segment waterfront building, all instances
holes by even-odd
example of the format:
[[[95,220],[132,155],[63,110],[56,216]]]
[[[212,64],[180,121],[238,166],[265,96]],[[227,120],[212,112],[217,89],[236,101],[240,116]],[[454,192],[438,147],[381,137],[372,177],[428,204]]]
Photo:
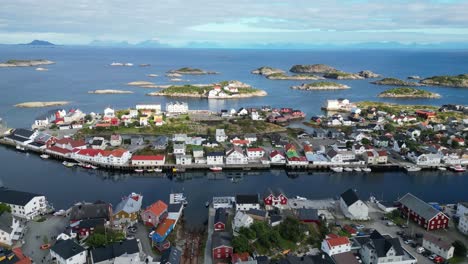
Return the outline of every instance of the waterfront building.
[[[160,166],[165,164],[165,155],[136,155],[131,157],[131,165],[133,166],[146,167],[151,167]]]
[[[468,202],[459,202],[457,205],[456,216],[461,217],[464,215],[468,214]]]
[[[186,153],[186,148],[185,143],[174,143],[173,146],[173,151],[174,155],[185,155]]]
[[[226,152],[226,164],[235,164],[237,165],[248,164],[248,159],[246,155],[245,155],[243,151],[240,147],[235,146]]]
[[[258,194],[251,194],[253,195],[247,194],[249,195],[236,195],[236,210],[239,211],[247,211],[253,209],[260,209],[259,196]]]
[[[247,156],[249,160],[258,160],[262,158],[265,154],[265,152],[263,148],[257,147],[259,148],[248,148],[246,152],[247,152]]]
[[[224,259],[229,259],[231,256],[233,252],[233,248],[231,243],[232,237],[230,233],[228,232],[215,232],[212,236],[212,256],[215,261],[217,260]]]
[[[207,153],[207,164],[210,165],[222,165],[224,162],[224,153],[222,152],[211,152]]]
[[[4,187],[0,187],[0,203],[8,205],[11,209],[11,214],[17,217],[29,220],[31,220],[40,215],[46,213],[48,204],[45,196],[44,195],[26,192],[19,191],[8,189]]]
[[[351,189],[349,189],[340,195],[340,207],[344,215],[349,218],[355,220],[369,220],[369,214],[368,216],[369,210],[367,204],[360,199],[355,191]]]
[[[32,130],[17,128],[19,129],[14,129],[10,134],[5,137],[5,140],[9,141],[16,144],[17,145],[24,146],[32,142],[39,133],[39,131],[32,131]]]
[[[425,153],[413,152],[409,152],[407,155],[408,158],[417,165],[435,166],[440,165],[441,161],[441,155],[436,153]]]
[[[110,150],[92,149],[81,149],[71,155],[76,160],[82,162],[88,162],[109,165],[123,165],[129,162],[131,157],[131,153],[127,150],[123,149]]]
[[[148,226],[152,226],[156,227],[162,220],[166,218],[168,213],[167,212],[168,208],[167,204],[160,200],[159,200],[146,208],[141,214],[142,221]]]
[[[459,221],[458,228],[462,234],[468,235],[468,212],[467,214],[460,216]]]
[[[122,144],[122,139],[121,135],[117,134],[112,134],[114,135],[111,135],[110,141],[110,145],[114,147],[118,147],[119,146]]]
[[[230,197],[213,197],[212,204],[213,208],[216,209],[222,208],[227,209],[233,208],[233,207],[235,203],[235,197],[234,197],[228,196]]]
[[[192,163],[192,156],[190,155],[176,154],[178,155],[175,155],[176,160],[176,164],[179,165],[191,165]]]
[[[204,156],[204,152],[203,147],[195,145],[196,146],[192,146],[192,154],[194,158],[203,158]]]
[[[327,100],[324,106],[325,109],[329,111],[350,111],[354,108],[356,108],[356,105],[351,103],[350,102],[348,99],[337,99],[333,100]]]
[[[271,165],[272,164],[284,164],[286,163],[286,159],[284,155],[284,154],[277,150],[273,150],[269,155]]]
[[[422,247],[431,252],[440,256],[446,260],[451,259],[454,255],[454,251],[455,249],[451,242],[450,242],[445,239],[428,234],[424,234],[424,236],[422,242]]]
[[[245,212],[239,211],[237,211],[235,215],[232,223],[232,227],[234,232],[238,232],[241,228],[248,228],[254,223],[254,219]]]
[[[123,197],[121,201],[117,204],[113,210],[113,218],[114,224],[121,224],[127,226],[135,225],[138,221],[138,215],[141,209],[143,197],[141,194],[131,193],[130,195]]]
[[[214,225],[214,230],[215,232],[220,231],[224,231],[227,223],[227,213],[225,209],[223,208],[219,208],[215,210]]]
[[[98,247],[90,249],[90,256],[91,264],[98,264],[121,263],[125,263],[134,264],[145,263],[140,258],[140,251],[137,239],[133,239],[131,240],[125,240],[120,242],[116,242],[106,245],[102,247]]]
[[[321,246],[321,250],[330,256],[351,251],[351,243],[348,237],[340,236],[333,234],[328,234],[322,242]]]
[[[50,250],[51,258],[53,258],[57,264],[87,264],[87,250],[70,238],[66,240],[59,240],[52,246]]]
[[[32,124],[32,129],[36,129],[45,128],[50,124],[50,121],[48,117],[43,117],[35,120],[33,126]]]
[[[407,217],[428,231],[439,229],[443,229],[448,228],[449,220],[448,216],[434,208],[434,207],[420,199],[410,193],[408,193],[399,200],[399,209],[406,219]]]
[[[151,146],[152,145],[154,149],[161,150],[165,150],[167,148],[169,140],[167,136],[157,136],[155,140],[151,142]]]
[[[93,149],[98,149],[103,150],[107,147],[106,140],[102,137],[93,137],[91,141],[90,142],[90,147]]]
[[[269,190],[265,195],[263,199],[264,203],[268,210],[270,207],[271,209],[275,208],[279,208],[281,209],[287,206],[288,200],[287,196],[281,191],[279,190],[274,190],[276,191]]]
[[[159,243],[163,242],[174,228],[175,226],[175,222],[177,222],[173,219],[165,218],[158,226],[155,231],[152,238],[153,242]]]

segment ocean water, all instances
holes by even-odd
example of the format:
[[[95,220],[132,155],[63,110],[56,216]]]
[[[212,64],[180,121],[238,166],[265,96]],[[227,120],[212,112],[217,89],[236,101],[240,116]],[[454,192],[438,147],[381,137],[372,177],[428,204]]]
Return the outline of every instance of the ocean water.
[[[0,68],[0,116],[12,127],[29,127],[36,117],[56,108],[26,109],[14,108],[14,104],[27,101],[44,101],[65,100],[73,102],[64,108],[79,108],[87,112],[101,112],[105,107],[126,108],[139,103],[165,103],[175,99],[160,97],[149,97],[144,94],[155,90],[126,86],[128,82],[142,80],[151,81],[157,84],[170,84],[169,80],[163,74],[169,70],[187,66],[220,72],[220,75],[186,76],[190,81],[181,83],[208,83],[225,80],[240,80],[268,92],[268,96],[234,100],[177,99],[188,102],[190,109],[209,109],[213,110],[268,105],[275,107],[291,107],[303,110],[309,116],[321,113],[320,107],[325,100],[344,97],[354,101],[372,100],[408,104],[424,104],[439,105],[448,103],[467,104],[468,89],[436,87],[422,88],[442,94],[440,99],[413,99],[402,100],[377,98],[378,93],[390,87],[371,85],[369,80],[337,81],[351,86],[350,90],[330,91],[299,91],[288,88],[303,81],[268,80],[264,77],[250,74],[251,70],[265,65],[288,70],[293,64],[307,64],[324,63],[345,71],[354,72],[368,69],[387,77],[405,78],[411,75],[427,76],[466,73],[468,68],[468,51],[355,51],[219,50],[158,49],[124,49],[112,48],[0,46],[0,61],[11,59],[47,59],[55,61],[54,65],[47,66],[48,72],[38,72],[31,68]],[[46,194],[57,209],[65,208],[78,201],[93,201],[101,199],[115,204],[123,196],[133,192],[143,193],[145,206],[158,199],[166,199],[170,191],[185,191],[190,202],[185,214],[189,224],[195,227],[200,226],[206,219],[205,202],[215,195],[233,195],[237,193],[262,193],[269,188],[280,188],[291,196],[298,195],[313,198],[335,197],[348,188],[356,188],[365,199],[372,194],[381,199],[392,201],[410,191],[427,200],[451,203],[467,199],[468,175],[437,172],[407,174],[400,172],[377,172],[369,174],[335,174],[327,172],[315,172],[294,176],[283,171],[266,171],[245,173],[241,182],[234,184],[224,174],[188,173],[183,175],[185,179],[169,178],[151,178],[143,176],[79,169],[67,169],[58,162],[51,160],[45,161],[34,155],[28,155],[0,146],[0,182],[8,187]],[[135,94],[113,95],[94,95],[86,92],[97,89],[118,89],[133,90]],[[136,65],[132,67],[110,67],[111,62],[130,62]],[[151,67],[137,67],[142,63],[150,63]],[[155,78],[146,77],[152,73],[161,75]]]

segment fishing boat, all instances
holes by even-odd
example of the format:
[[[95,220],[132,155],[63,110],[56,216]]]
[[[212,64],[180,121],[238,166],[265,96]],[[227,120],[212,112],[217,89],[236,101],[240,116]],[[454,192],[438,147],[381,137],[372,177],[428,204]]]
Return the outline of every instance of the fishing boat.
[[[365,167],[367,168],[363,168],[361,169],[365,172],[371,172],[372,171],[371,168]]]
[[[354,167],[354,171],[359,172],[361,172],[362,171],[360,167],[356,167],[355,169]]]
[[[216,167],[210,167],[210,170],[214,172],[218,172],[222,171],[222,167],[218,167],[214,166]]]
[[[147,169],[146,172],[154,172],[154,169]]]
[[[354,170],[351,168],[345,167],[343,170],[346,172],[351,172]]]
[[[406,166],[405,169],[407,172],[414,172],[421,171],[421,168],[417,166]]]
[[[142,169],[135,169],[134,171],[138,173],[141,173],[145,171]]]
[[[46,154],[43,154],[39,156],[43,159],[48,159],[50,156]]]
[[[154,171],[159,173],[162,172],[162,168],[158,168],[154,169]]]
[[[442,171],[446,171],[448,169],[445,167],[438,167],[438,170]]]
[[[61,163],[63,164],[63,165],[70,168],[75,166],[76,164],[77,163],[67,162],[69,161],[65,161]]]
[[[454,165],[456,166],[452,166],[449,168],[453,171],[458,172],[465,172],[466,170],[463,166],[459,165]]]
[[[98,166],[90,165],[90,168],[94,170],[98,169]]]
[[[343,167],[330,167],[331,170],[338,173],[343,172]]]

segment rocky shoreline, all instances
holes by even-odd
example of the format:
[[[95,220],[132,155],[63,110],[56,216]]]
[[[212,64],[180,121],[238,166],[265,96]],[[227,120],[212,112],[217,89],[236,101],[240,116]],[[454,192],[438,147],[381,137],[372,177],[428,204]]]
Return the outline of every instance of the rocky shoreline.
[[[302,90],[338,90],[349,89],[350,87],[346,85],[337,83],[329,82],[318,82],[314,83],[302,84],[298,86],[294,86],[290,87],[293,89]]]
[[[468,88],[468,74],[459,74],[461,75],[449,76],[433,76],[422,80],[419,82],[426,85],[437,86],[451,87],[464,88]]]
[[[410,99],[414,98],[414,99],[418,98],[431,99],[436,99],[441,97],[441,95],[437,93],[430,92],[425,90],[412,88],[405,87],[401,87],[399,88],[395,88],[384,91],[379,94],[378,97],[385,98],[405,98]]]
[[[88,91],[89,94],[133,94],[134,92],[132,91],[122,90],[104,89],[102,90],[100,90]]]
[[[371,82],[372,84],[381,85],[404,86],[423,86],[423,84],[415,82],[411,82],[405,81],[395,78],[390,78],[390,77],[388,78],[383,78],[383,79],[372,82]]]
[[[27,102],[19,103],[13,106],[20,108],[38,108],[56,106],[61,106],[66,105],[70,103],[69,101],[56,101],[42,102],[39,101],[35,102]]]
[[[5,62],[1,63],[0,62],[0,67],[30,67],[42,65],[46,65],[55,64],[55,62],[48,60],[42,59],[38,59],[40,60],[9,60]]]

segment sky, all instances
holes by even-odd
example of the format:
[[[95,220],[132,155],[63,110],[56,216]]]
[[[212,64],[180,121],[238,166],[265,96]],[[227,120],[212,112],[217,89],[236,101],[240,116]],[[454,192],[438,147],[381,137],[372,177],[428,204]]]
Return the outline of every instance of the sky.
[[[34,39],[46,40],[60,44],[87,44],[93,41],[138,43],[144,41],[180,46],[190,43],[215,43],[226,46],[263,45],[282,43],[315,45],[320,44],[347,44],[377,42],[422,43],[420,44],[443,43],[468,43],[468,0],[319,0],[155,0],[0,0],[0,43],[27,43]]]

